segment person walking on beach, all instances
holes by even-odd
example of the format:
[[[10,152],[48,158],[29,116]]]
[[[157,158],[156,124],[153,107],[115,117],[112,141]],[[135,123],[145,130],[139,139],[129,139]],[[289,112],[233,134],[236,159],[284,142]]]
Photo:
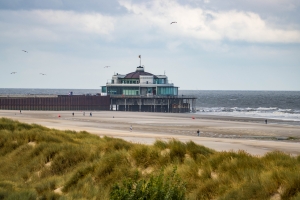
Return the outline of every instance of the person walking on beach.
[[[74,111],[72,114],[73,118],[74,116]]]
[[[130,126],[130,133],[132,130],[132,126]]]
[[[198,129],[197,134],[199,137],[200,135],[200,131]]]
[[[90,116],[92,116],[92,112],[90,112]]]
[[[267,119],[265,119],[265,124],[267,124]]]

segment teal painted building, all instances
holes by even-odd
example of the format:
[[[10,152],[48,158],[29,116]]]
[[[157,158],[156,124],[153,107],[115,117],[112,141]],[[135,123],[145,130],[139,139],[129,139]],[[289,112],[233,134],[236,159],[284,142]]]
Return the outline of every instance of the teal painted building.
[[[112,79],[106,83],[106,86],[102,86],[102,94],[106,94],[112,96],[122,95],[123,96],[149,96],[147,97],[156,96],[178,96],[178,87],[175,87],[173,83],[169,83],[167,75],[154,75],[150,73],[144,71],[144,67],[142,66],[137,67],[135,72],[132,72],[125,75],[119,74],[118,73],[112,76]]]

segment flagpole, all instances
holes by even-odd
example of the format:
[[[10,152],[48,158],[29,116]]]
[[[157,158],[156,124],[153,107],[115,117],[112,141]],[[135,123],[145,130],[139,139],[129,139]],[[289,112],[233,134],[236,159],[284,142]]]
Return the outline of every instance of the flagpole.
[[[139,55],[140,61],[140,67],[141,65],[141,55]]]

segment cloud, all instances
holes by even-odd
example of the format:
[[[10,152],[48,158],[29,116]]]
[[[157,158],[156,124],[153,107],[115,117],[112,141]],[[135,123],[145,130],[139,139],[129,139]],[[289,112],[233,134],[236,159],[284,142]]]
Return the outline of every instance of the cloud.
[[[148,23],[160,29],[171,37],[178,37],[178,36],[200,40],[219,40],[241,41],[261,43],[296,43],[300,42],[300,31],[296,29],[283,29],[270,24],[265,20],[262,19],[258,13],[232,10],[226,11],[216,11],[194,7],[187,5],[181,5],[175,1],[169,0],[155,0],[148,3],[141,3],[137,4],[126,0],[120,0],[119,3],[127,9],[130,15],[139,17],[141,21],[148,21]],[[170,26],[170,21],[177,21],[178,23]]]
[[[106,35],[110,33],[114,29],[113,18],[108,16],[104,16],[98,13],[87,13],[89,14],[82,13],[78,13],[71,11],[58,11],[48,10],[46,11],[38,10],[31,13],[34,17],[38,17],[41,22],[49,25],[58,27],[64,30],[70,29],[74,31],[84,32],[96,34],[102,34]]]
[[[0,27],[1,31],[0,35],[2,38],[21,39],[28,39],[50,41],[63,41],[77,39],[81,39],[100,38],[109,41],[113,41],[119,44],[126,43],[137,44],[152,44],[153,42],[164,43],[169,47],[174,46],[174,41],[182,41],[176,43],[175,47],[182,44],[214,41],[218,42],[223,41],[239,41],[253,43],[300,43],[300,31],[292,24],[284,27],[271,23],[264,19],[258,14],[254,12],[239,11],[235,10],[218,11],[202,7],[193,7],[187,4],[183,5],[173,0],[156,0],[140,3],[136,3],[126,0],[120,0],[119,4],[122,8],[122,10],[126,9],[127,13],[116,13],[108,15],[95,12],[82,12],[59,10],[20,10],[16,11],[10,10],[0,10]],[[170,25],[170,21],[176,21],[179,23]]]
[[[6,11],[0,10],[0,27],[3,31],[0,35],[8,37],[28,37],[38,39],[36,38],[55,40],[85,36],[85,34],[99,36],[104,36],[109,37],[109,34],[114,31],[114,18],[97,13],[80,13],[72,11],[52,10],[33,10],[25,11],[27,10],[17,11]]]

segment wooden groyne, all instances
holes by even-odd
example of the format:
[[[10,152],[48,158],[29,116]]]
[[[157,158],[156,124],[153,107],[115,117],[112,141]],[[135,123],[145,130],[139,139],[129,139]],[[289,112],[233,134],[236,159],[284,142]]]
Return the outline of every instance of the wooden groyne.
[[[81,95],[0,95],[0,109],[5,110],[50,110],[48,111],[55,110],[110,110],[110,96],[103,96]]]

